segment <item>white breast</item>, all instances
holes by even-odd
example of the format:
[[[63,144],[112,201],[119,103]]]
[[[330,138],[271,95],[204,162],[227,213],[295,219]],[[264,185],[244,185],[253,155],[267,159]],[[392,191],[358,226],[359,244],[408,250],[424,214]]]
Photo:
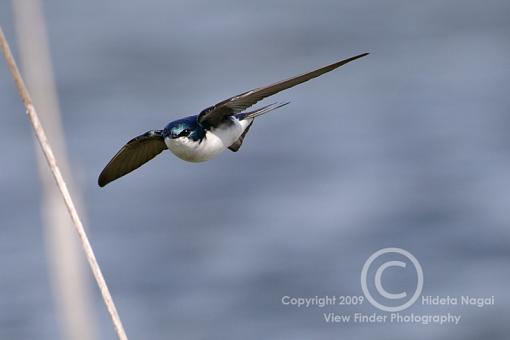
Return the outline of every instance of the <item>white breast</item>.
[[[238,139],[252,120],[253,119],[248,119],[240,121],[233,117],[231,117],[228,121],[214,129],[207,131],[205,136],[201,142],[191,140],[185,137],[180,137],[175,139],[165,138],[165,142],[169,150],[181,159],[192,162],[203,162],[214,158],[224,151]]]

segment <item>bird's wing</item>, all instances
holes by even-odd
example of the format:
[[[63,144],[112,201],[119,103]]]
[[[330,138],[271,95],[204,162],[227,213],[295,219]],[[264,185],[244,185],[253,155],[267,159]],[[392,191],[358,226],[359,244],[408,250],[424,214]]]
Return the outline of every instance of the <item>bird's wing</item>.
[[[102,171],[98,179],[98,183],[100,187],[104,187],[107,184],[131,172],[150,160],[167,148],[161,131],[156,131],[152,130],[131,140],[125,145],[121,149],[110,161]]]
[[[304,74],[267,86],[254,89],[222,101],[202,111],[199,115],[198,122],[204,126],[215,126],[221,122],[226,117],[239,113],[263,99],[274,94],[302,83],[326,73],[354,60],[368,55],[368,53],[364,53],[359,55],[340,61]]]

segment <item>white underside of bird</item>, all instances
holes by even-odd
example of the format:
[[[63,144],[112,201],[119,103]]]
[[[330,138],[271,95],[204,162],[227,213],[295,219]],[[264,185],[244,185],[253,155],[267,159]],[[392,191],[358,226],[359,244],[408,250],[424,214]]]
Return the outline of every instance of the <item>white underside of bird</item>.
[[[207,131],[205,137],[200,141],[194,141],[185,137],[173,138],[165,138],[165,143],[170,151],[179,158],[191,162],[202,162],[210,160],[216,157],[239,139],[247,127],[249,127],[254,118],[240,120],[232,116],[224,123],[215,128]]]

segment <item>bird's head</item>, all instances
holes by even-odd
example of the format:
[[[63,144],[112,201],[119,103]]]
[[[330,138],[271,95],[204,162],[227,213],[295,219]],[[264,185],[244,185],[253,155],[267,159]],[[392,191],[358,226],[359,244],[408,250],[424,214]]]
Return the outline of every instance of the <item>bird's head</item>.
[[[165,127],[164,132],[165,137],[172,139],[176,139],[183,138],[190,139],[196,141],[202,139],[205,135],[205,130],[199,125],[197,121],[196,116],[190,116],[171,122]]]

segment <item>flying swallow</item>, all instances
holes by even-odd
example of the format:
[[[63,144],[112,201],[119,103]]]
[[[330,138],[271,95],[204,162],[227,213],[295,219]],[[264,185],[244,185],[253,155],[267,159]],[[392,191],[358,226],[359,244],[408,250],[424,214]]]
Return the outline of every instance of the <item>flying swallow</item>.
[[[186,161],[193,162],[203,162],[214,158],[227,149],[235,152],[239,150],[255,118],[289,103],[275,103],[250,111],[244,111],[265,98],[331,71],[354,60],[368,55],[368,53],[361,54],[271,85],[257,88],[226,99],[201,111],[198,115],[189,116],[170,122],[163,130],[152,130],[134,138],[121,148],[105,167],[98,178],[100,188],[115,180],[131,172],[152,159],[167,148],[176,156]]]

